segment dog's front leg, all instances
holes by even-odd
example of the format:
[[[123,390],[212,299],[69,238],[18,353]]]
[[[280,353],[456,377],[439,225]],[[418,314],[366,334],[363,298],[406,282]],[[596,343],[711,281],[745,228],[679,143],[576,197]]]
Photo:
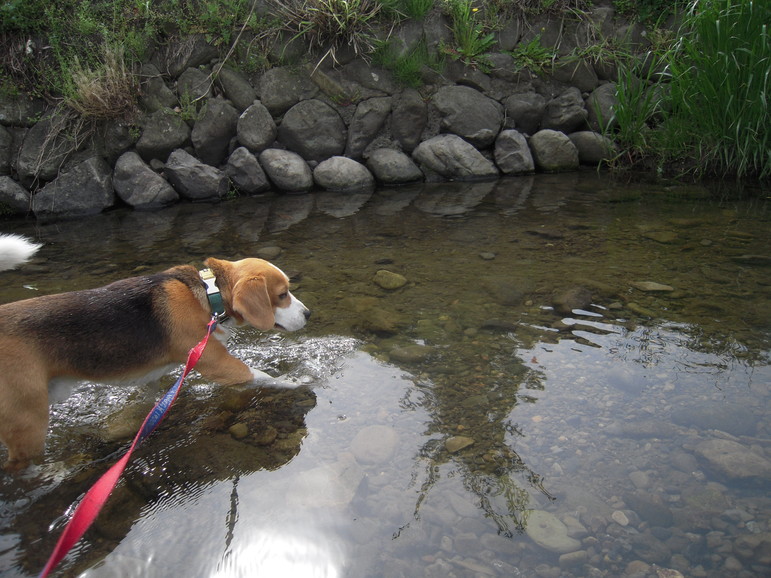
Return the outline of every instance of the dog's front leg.
[[[205,378],[210,379],[222,385],[230,385],[252,383],[264,387],[287,388],[296,388],[299,384],[273,377],[263,371],[250,367],[240,360],[232,356],[219,341],[210,340],[205,349],[198,363],[196,368]]]

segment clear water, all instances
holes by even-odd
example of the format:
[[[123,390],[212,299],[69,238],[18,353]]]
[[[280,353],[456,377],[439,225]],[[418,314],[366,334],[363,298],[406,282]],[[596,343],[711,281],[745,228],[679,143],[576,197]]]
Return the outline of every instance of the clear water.
[[[99,285],[118,278],[212,256],[239,258],[279,246],[276,263],[295,278],[295,294],[314,310],[306,330],[288,335],[241,331],[230,346],[236,355],[274,374],[288,373],[309,383],[297,390],[221,389],[193,375],[163,426],[140,447],[103,513],[59,569],[61,576],[343,577],[590,576],[768,576],[771,570],[771,425],[771,301],[771,214],[767,200],[710,195],[702,188],[614,180],[593,173],[507,179],[495,183],[430,185],[377,191],[374,195],[310,195],[237,199],[214,205],[180,205],[153,213],[121,211],[66,223],[4,222],[2,230],[26,233],[46,243],[37,258],[22,270],[2,273],[2,301]],[[46,562],[73,502],[120,456],[150,405],[176,377],[171,374],[147,385],[80,383],[71,396],[53,406],[45,463],[17,479],[0,473],[0,575],[35,576]],[[379,269],[403,275],[406,285],[385,290],[373,281]],[[246,438],[231,432],[246,425]]]

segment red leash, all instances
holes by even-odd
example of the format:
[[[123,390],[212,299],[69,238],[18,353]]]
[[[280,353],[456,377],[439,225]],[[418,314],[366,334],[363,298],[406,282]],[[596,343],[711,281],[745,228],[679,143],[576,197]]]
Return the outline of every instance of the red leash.
[[[185,378],[199,360],[209,339],[217,324],[217,318],[215,315],[207,326],[207,332],[203,339],[190,351],[184,370],[176,382],[157,403],[145,419],[142,426],[124,456],[116,463],[90,488],[76,508],[39,578],[45,578],[54,569],[90,526],[95,519],[117,483],[134,450],[161,422],[177,397]]]

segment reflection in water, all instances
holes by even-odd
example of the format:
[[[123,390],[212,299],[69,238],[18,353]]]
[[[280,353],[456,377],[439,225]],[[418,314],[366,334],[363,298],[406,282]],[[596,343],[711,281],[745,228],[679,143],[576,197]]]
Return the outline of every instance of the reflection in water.
[[[218,205],[180,205],[154,213],[118,212],[64,225],[13,223],[13,230],[35,235],[46,244],[39,258],[23,270],[4,274],[3,300],[97,285],[135,271],[154,270],[207,256],[242,257],[269,245],[282,248],[277,263],[294,277],[297,293],[315,314],[302,335],[239,333],[231,349],[251,364],[310,384],[288,393],[240,388],[221,390],[194,378],[161,430],[151,437],[97,524],[64,567],[65,576],[605,576],[763,576],[771,573],[771,503],[764,490],[771,479],[769,332],[768,210],[761,201],[693,199],[695,190],[580,175],[539,175],[488,183],[415,185],[358,196],[319,194],[241,199]],[[34,576],[55,539],[46,528],[112,460],[136,418],[173,376],[147,389],[83,384],[74,397],[54,406],[47,462],[28,479],[0,481],[0,572],[9,576]],[[372,280],[381,268],[405,277],[400,289],[383,289]]]

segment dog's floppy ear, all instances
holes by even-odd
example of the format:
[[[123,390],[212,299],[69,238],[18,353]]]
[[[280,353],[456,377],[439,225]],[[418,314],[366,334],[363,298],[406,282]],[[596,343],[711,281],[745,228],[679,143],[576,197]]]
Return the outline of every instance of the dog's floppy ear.
[[[232,304],[233,310],[255,328],[265,331],[272,329],[275,323],[274,313],[265,278],[259,276],[242,279],[236,282],[232,292]]]

